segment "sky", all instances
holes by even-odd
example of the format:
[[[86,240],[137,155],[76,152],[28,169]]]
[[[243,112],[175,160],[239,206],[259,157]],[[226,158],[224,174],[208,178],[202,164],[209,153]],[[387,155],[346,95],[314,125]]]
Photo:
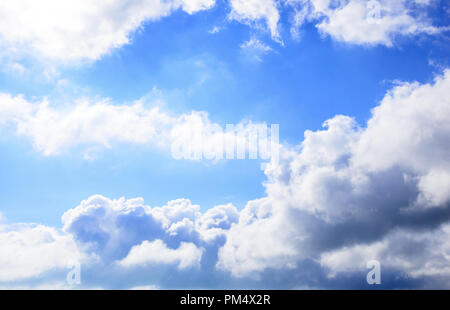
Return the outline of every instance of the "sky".
[[[0,288],[83,288],[92,289],[169,288],[239,288],[300,289],[329,288],[341,289],[450,288],[450,122],[450,5],[441,0],[339,0],[114,0],[95,3],[88,1],[19,0],[0,4],[0,240]],[[225,128],[228,123],[236,125],[237,133],[247,134],[254,126],[279,125],[278,158],[198,160],[174,158],[172,146],[178,141],[198,147],[188,132],[200,126],[205,143],[217,144],[220,139],[213,128]],[[366,283],[367,261],[380,261],[383,283],[374,286]],[[65,277],[77,265],[82,278],[75,285]]]

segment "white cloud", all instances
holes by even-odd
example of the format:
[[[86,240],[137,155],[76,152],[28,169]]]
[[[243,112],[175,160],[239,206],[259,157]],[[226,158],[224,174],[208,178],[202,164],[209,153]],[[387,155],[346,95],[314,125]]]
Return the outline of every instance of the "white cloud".
[[[197,248],[195,244],[182,242],[178,249],[170,249],[160,240],[156,240],[152,242],[145,241],[141,244],[133,247],[127,257],[126,257],[118,263],[125,267],[145,266],[151,264],[177,264],[179,269],[183,269],[195,267],[198,268],[200,265],[203,249]]]
[[[159,290],[159,287],[155,285],[146,285],[144,286],[136,286],[129,289],[131,290]]]
[[[248,23],[254,25],[255,22],[262,21],[265,23],[271,34],[272,38],[278,41],[280,40],[279,26],[278,21],[279,23],[280,15],[277,7],[277,3],[273,0],[231,0],[230,2],[231,10],[230,14],[230,18],[244,23]]]
[[[0,5],[0,46],[2,50],[0,57],[4,63],[3,70],[22,74],[28,69],[22,61],[26,57],[36,58],[43,62],[45,74],[51,76],[55,74],[58,64],[98,60],[104,55],[131,42],[134,34],[145,26],[146,22],[158,20],[179,9],[191,14],[214,7],[216,0],[126,0],[94,2],[86,0],[77,1],[69,0],[62,1],[46,0],[39,1],[27,0],[3,1]],[[294,15],[291,25],[291,32],[294,37],[299,37],[299,29],[305,21],[315,22],[319,31],[330,36],[339,41],[367,45],[381,44],[391,46],[398,35],[409,36],[423,33],[435,35],[450,28],[433,26],[430,18],[426,17],[425,10],[433,5],[434,1],[400,1],[378,0],[367,1],[359,0],[334,1],[328,0],[291,0],[280,2],[273,0],[229,0],[230,9],[229,18],[261,29],[267,29],[275,41],[282,43],[280,15],[281,9]],[[210,33],[215,33],[220,29],[215,27]],[[373,18],[377,14],[379,8],[379,18]],[[369,1],[375,5],[368,6]]]
[[[18,62],[12,61],[8,61],[10,62],[6,62],[3,66],[3,71],[14,74],[19,75],[20,75],[24,74],[27,70],[23,65]]]
[[[81,265],[81,275],[96,273],[101,269],[110,272],[132,272],[133,267],[156,269],[164,266],[174,271],[196,270],[208,263],[202,262],[204,256],[210,257],[223,242],[226,232],[238,218],[238,211],[231,204],[213,207],[204,213],[200,212],[199,206],[193,204],[187,199],[172,200],[162,207],[154,207],[146,206],[142,198],[113,200],[96,194],[83,202],[78,206],[65,212],[62,217],[63,229],[59,230],[51,227],[34,224],[0,224],[0,287],[22,289],[72,288],[68,284],[60,282],[76,263]],[[82,275],[82,288],[98,288],[98,284],[92,285],[84,283]]]
[[[252,38],[242,43],[240,47],[247,55],[251,57],[255,60],[259,62],[263,61],[262,60],[262,56],[272,52],[274,52],[274,50],[269,46],[257,39],[253,37]]]
[[[128,143],[151,146],[165,150],[187,150],[191,155],[187,158],[198,159],[198,154],[215,158],[224,142],[224,138],[231,137],[231,133],[226,133],[224,128],[215,123],[211,122],[207,113],[202,111],[194,111],[184,114],[174,115],[159,108],[158,103],[151,105],[139,100],[129,105],[115,105],[106,99],[93,101],[86,99],[78,100],[74,104],[61,106],[53,106],[45,99],[40,102],[29,102],[20,95],[14,97],[9,94],[0,93],[0,126],[10,127],[20,135],[31,139],[36,149],[47,156],[58,155],[72,149],[82,148],[85,158],[92,158],[91,149],[110,148],[116,143]],[[235,126],[235,134],[237,143],[242,143],[250,133],[259,126],[266,125],[245,120]]]
[[[431,34],[435,34],[448,29],[436,27],[431,24],[430,20],[423,16],[423,7],[413,8],[411,1],[402,0],[400,1],[378,0],[365,1],[361,0],[348,0],[339,2],[328,0],[292,0],[287,3],[289,3],[296,8],[296,14],[292,31],[298,37],[298,28],[306,21],[315,21],[319,31],[332,37],[336,40],[349,43],[364,45],[375,45],[379,44],[388,46],[392,46],[396,36],[412,36],[422,33]],[[432,4],[427,1],[420,1],[420,5],[424,6]]]
[[[326,281],[343,273],[364,269],[367,260],[378,259],[389,273],[395,270],[406,273],[412,278],[449,279],[450,251],[448,242],[450,217],[449,176],[450,127],[446,121],[450,105],[447,89],[450,85],[450,71],[446,71],[429,84],[405,83],[393,88],[372,112],[372,116],[365,127],[360,126],[350,117],[338,115],[325,122],[322,130],[306,131],[304,141],[297,147],[284,146],[278,163],[271,163],[266,170],[266,197],[251,201],[239,213],[233,205],[217,206],[205,212],[186,198],[174,200],[161,207],[145,206],[143,199],[110,199],[96,194],[62,216],[64,234],[44,226],[27,226],[1,231],[0,245],[3,255],[0,276],[6,281],[40,275],[53,268],[61,268],[68,253],[79,251],[95,266],[122,268],[116,274],[127,274],[137,267],[188,273],[191,265],[195,267],[197,279],[215,279],[216,275],[224,275],[213,266],[239,277],[267,276],[274,269],[279,277],[291,277],[301,270],[303,261],[313,261],[332,277],[319,281]],[[4,97],[0,115],[19,120],[33,113],[34,107],[21,98]],[[45,253],[50,253],[50,259],[30,259]],[[192,277],[184,277],[189,284]],[[121,114],[128,115],[125,107]],[[113,112],[116,107],[107,105]]]
[[[53,282],[49,282],[35,285],[19,285],[11,284],[13,285],[0,286],[0,290],[69,290],[74,288],[72,287],[65,282],[59,281],[51,281]]]
[[[402,271],[404,275],[415,278],[425,276],[431,276],[450,277],[450,225],[447,224],[433,232],[418,232],[401,230],[392,232],[382,240],[369,244],[361,244],[325,253],[320,258],[321,264],[330,269],[330,275],[335,276],[340,273],[364,270],[367,262],[374,259],[380,262],[381,266],[388,270],[394,268]]]
[[[233,223],[238,223],[239,213],[235,206],[234,207],[231,203],[226,205],[219,205],[207,210],[198,220],[197,225],[198,229],[201,233],[202,238],[207,241],[213,240],[220,236],[226,236],[227,232],[231,227]]]
[[[214,243],[217,238],[223,236],[232,223],[237,222],[238,213],[235,207],[231,205],[217,206],[202,214],[198,205],[193,204],[187,199],[179,199],[168,202],[166,206],[158,207],[146,206],[142,198],[125,200],[124,198],[112,200],[97,194],[84,201],[78,206],[65,212],[62,218],[64,226],[63,230],[73,236],[90,253],[94,253],[106,261],[121,259],[127,255],[132,247],[140,244],[144,241],[151,241],[157,239],[167,242],[178,244],[180,242],[193,242],[198,245]]]
[[[349,246],[375,244],[396,228],[421,229],[425,227],[431,230],[448,220],[448,211],[450,201],[448,176],[450,169],[448,162],[449,155],[450,128],[447,121],[450,105],[447,88],[450,89],[450,71],[446,71],[431,84],[406,83],[393,89],[374,110],[366,128],[361,128],[349,117],[337,116],[325,123],[325,129],[314,132],[306,131],[304,140],[299,149],[286,148],[282,151],[279,165],[269,165],[266,172],[269,181],[265,183],[267,197],[249,203],[240,213],[239,223],[230,227],[224,247],[220,249],[218,267],[230,271],[236,276],[246,276],[271,268],[279,269],[294,268],[304,259],[317,259],[323,253]],[[441,245],[437,243],[434,251],[438,252]]]
[[[444,204],[450,197],[447,186],[441,184],[449,184],[450,174],[450,142],[449,138],[450,126],[448,119],[450,112],[450,98],[447,93],[450,88],[450,70],[446,70],[443,76],[437,77],[434,84],[406,83],[395,88],[385,96],[380,105],[373,110],[373,114],[355,149],[354,158],[355,164],[362,165],[371,171],[380,171],[397,165],[414,172],[418,178],[424,204]],[[443,183],[434,184],[439,181]]]
[[[190,14],[192,14],[202,10],[206,10],[212,8],[215,4],[215,0],[181,0],[183,10]]]
[[[240,47],[243,49],[254,49],[263,53],[267,53],[273,51],[271,47],[265,44],[259,40],[255,38],[251,38],[251,39],[246,41],[243,43],[242,43]]]
[[[173,11],[181,7],[185,11],[190,14],[210,8],[215,4],[215,0],[143,0],[131,1],[127,0],[111,1],[94,1],[84,0],[76,1],[68,0],[64,1],[44,0],[40,1],[26,0],[18,0],[16,1],[3,1],[0,5],[0,44],[8,49],[20,50],[20,52],[29,51],[31,55],[36,54],[40,57],[61,61],[96,60],[113,49],[129,43],[131,39],[131,35],[142,26],[145,21],[152,21],[168,15]]]
[[[29,278],[35,278],[50,270],[57,269],[69,270],[71,264],[80,260],[81,256],[75,243],[72,237],[64,234],[53,228],[41,225],[23,224],[18,224],[14,225],[0,225],[0,252],[2,253],[0,257],[0,282],[5,282],[16,281]]]
[[[28,69],[23,62],[24,57],[38,58],[44,65],[45,74],[53,76],[59,63],[78,63],[82,61],[95,61],[115,49],[130,43],[134,34],[145,26],[146,22],[158,20],[179,9],[191,14],[214,7],[216,0],[126,0],[94,2],[86,0],[77,1],[69,0],[62,1],[46,0],[39,1],[27,0],[3,1],[0,5],[0,46],[2,50],[0,57],[4,63],[3,69],[10,72],[23,73]],[[282,43],[280,15],[281,9],[294,15],[291,25],[291,32],[295,38],[299,36],[299,28],[306,21],[315,22],[319,31],[330,36],[339,41],[367,45],[381,44],[391,46],[398,35],[407,36],[416,35],[421,33],[436,34],[449,29],[449,27],[435,27],[423,11],[433,5],[434,1],[400,1],[378,0],[367,1],[359,0],[334,1],[328,0],[289,0],[281,3],[274,0],[229,0],[230,9],[229,18],[262,29],[267,29],[275,41]],[[378,18],[374,17],[378,9],[380,13]],[[212,33],[218,32],[219,28],[213,28]],[[368,7],[367,3],[375,4]]]
[[[219,33],[222,29],[221,27],[215,26],[213,28],[208,31],[208,33],[213,34]]]
[[[101,266],[114,269],[114,265],[123,268],[139,267],[157,268],[161,266],[173,266],[180,270],[193,268],[198,269],[205,251],[204,247],[218,248],[217,240],[224,237],[225,233],[238,218],[238,211],[231,204],[214,207],[202,214],[198,206],[185,199],[170,201],[166,206],[160,207],[145,206],[142,198],[113,200],[97,195],[82,202],[78,207],[68,210],[62,217],[63,231],[47,226],[30,224],[0,225],[0,283],[8,283],[9,288],[53,287],[46,280],[46,274],[61,269],[64,277],[74,263],[80,263],[82,272]],[[23,282],[34,278],[37,282],[31,286]],[[69,288],[64,283],[60,288]]]

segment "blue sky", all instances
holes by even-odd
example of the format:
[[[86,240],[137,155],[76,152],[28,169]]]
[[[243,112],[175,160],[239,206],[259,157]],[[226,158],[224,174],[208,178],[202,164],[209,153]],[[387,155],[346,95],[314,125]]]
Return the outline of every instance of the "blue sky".
[[[259,9],[256,1],[205,1],[173,1],[171,10],[154,13],[157,1],[140,1],[136,9],[145,13],[137,25],[127,20],[128,16],[108,15],[109,10],[120,10],[125,1],[95,11],[97,23],[111,23],[111,33],[104,34],[100,26],[87,26],[90,18],[75,14],[85,28],[79,31],[60,20],[48,21],[48,27],[35,15],[38,31],[31,29],[29,17],[20,18],[16,25],[23,32],[0,29],[0,92],[18,100],[19,96],[34,107],[44,100],[63,116],[82,99],[93,103],[107,100],[109,106],[130,106],[140,99],[148,109],[158,106],[168,115],[184,115],[196,111],[206,111],[211,122],[224,126],[247,120],[257,123],[279,124],[282,147],[298,154],[301,165],[311,165],[308,160],[346,148],[334,145],[357,134],[348,128],[357,126],[367,134],[365,146],[376,140],[366,129],[368,120],[375,119],[371,111],[398,89],[410,86],[411,101],[423,95],[414,95],[415,84],[438,88],[437,76],[447,81],[446,69],[449,65],[450,42],[448,34],[449,8],[444,1],[400,1],[397,6],[380,0],[382,16],[379,24],[369,24],[356,8],[364,7],[365,1],[345,1],[321,10],[319,1],[261,1]],[[187,198],[203,213],[218,205],[232,204],[242,216],[256,198],[273,199],[270,204],[274,209],[286,192],[275,193],[282,185],[265,186],[266,182],[283,183],[274,170],[261,171],[261,160],[224,160],[219,162],[175,160],[167,150],[150,143],[139,143],[112,138],[110,148],[98,143],[60,142],[69,145],[49,155],[45,153],[45,141],[60,139],[59,132],[65,128],[43,123],[50,131],[42,136],[38,129],[28,129],[29,115],[16,124],[13,117],[8,119],[8,108],[0,106],[0,211],[9,223],[35,223],[56,229],[58,234],[71,235],[76,242],[83,243],[82,226],[60,221],[62,215],[93,195],[101,195],[110,199],[142,197],[148,206],[165,206],[169,200]],[[311,251],[310,246],[289,244],[273,256],[254,262],[244,257],[228,258],[219,255],[217,266],[227,276],[223,285],[269,287],[277,286],[269,274],[277,270],[286,277],[285,268],[297,264],[297,269],[311,260],[318,266],[321,281],[325,281],[325,268],[333,268],[327,259],[338,252],[342,244],[305,254],[291,255],[294,247],[302,254]],[[449,185],[441,185],[438,193],[429,190],[437,180],[445,184],[448,175],[434,176],[434,171],[448,168],[446,159],[434,158],[437,169],[415,162],[401,171],[419,182],[411,197],[404,197],[400,189],[389,197],[425,205],[421,197],[443,208],[449,204],[445,194]],[[321,218],[328,202],[304,202],[309,187],[299,181],[289,185],[293,198],[284,202]],[[353,126],[345,119],[337,119],[324,134],[342,130],[345,138],[332,136],[330,145],[319,146],[320,137],[304,140],[304,131],[321,132],[323,123],[337,115],[345,115],[354,119]],[[377,241],[390,243],[391,234],[387,233],[356,242],[355,246],[369,246]],[[443,105],[436,114],[448,111],[448,90],[442,99],[437,91],[429,95],[430,104],[439,99]],[[118,271],[118,278],[106,280],[109,284],[97,283],[93,274],[88,285],[108,287],[129,277]],[[355,15],[348,20],[349,28],[333,23],[344,9]],[[11,15],[29,5],[27,1],[19,1],[17,7],[0,6],[0,12]],[[437,146],[443,148],[435,151],[443,156],[449,152],[447,143],[424,141],[423,147]],[[342,282],[323,284],[333,287],[354,287],[348,277],[353,277],[355,269],[350,276],[343,275]],[[246,279],[247,270],[267,273],[260,282]],[[290,279],[293,287],[315,286],[303,274],[298,281]],[[159,286],[165,282],[164,276],[151,283],[126,281],[128,287],[147,284]],[[414,146],[413,138],[400,136],[391,144]],[[374,165],[374,169],[364,170],[364,175],[376,178],[384,164]],[[226,253],[229,237],[225,232],[224,240],[217,243],[216,251]],[[162,238],[169,249],[177,250],[184,239],[176,241]],[[123,45],[107,41],[114,36],[125,36],[129,42]],[[337,214],[332,210],[328,216],[337,219],[351,211],[352,205]],[[373,156],[380,158],[398,158],[389,150]],[[94,136],[103,123],[101,116],[96,126],[86,129]],[[143,237],[128,245],[124,253],[148,239]],[[448,130],[430,134],[445,141]],[[301,25],[294,22],[301,12],[308,14]],[[358,17],[373,28],[358,29]],[[441,281],[417,278],[434,286],[440,286]],[[403,167],[402,156],[388,167]],[[195,286],[211,280],[212,275],[204,275]],[[242,271],[232,264],[239,262],[245,266],[254,266]],[[74,57],[69,53],[78,45],[81,51]],[[65,10],[42,1],[50,10]],[[43,149],[35,146],[40,136],[44,140]],[[345,156],[359,158],[360,151],[356,150]],[[412,273],[430,275],[416,266]],[[99,54],[92,51],[106,39]],[[297,147],[303,142],[303,150],[311,148],[311,156]],[[61,36],[52,34],[55,27],[61,27]],[[369,191],[379,191],[377,184],[369,185]],[[413,112],[398,112],[407,119]],[[38,274],[45,281],[46,268]],[[195,284],[181,283],[174,286],[188,287]],[[428,123],[411,119],[423,127]],[[111,200],[105,200],[103,208],[107,208]],[[402,95],[396,95],[393,100],[401,101]],[[281,243],[292,235],[273,242]],[[393,223],[393,231],[402,225]],[[402,269],[394,264],[387,268]],[[436,223],[433,229],[444,229]],[[302,225],[304,218],[294,225]],[[395,217],[388,211],[385,216]],[[241,230],[243,240],[246,229]]]

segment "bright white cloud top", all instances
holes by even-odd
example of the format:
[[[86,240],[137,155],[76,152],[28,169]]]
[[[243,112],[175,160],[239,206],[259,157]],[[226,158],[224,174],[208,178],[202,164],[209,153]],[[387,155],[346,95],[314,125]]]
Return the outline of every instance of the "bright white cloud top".
[[[387,0],[377,1],[351,0],[338,2],[329,0],[290,0],[289,3],[298,8],[296,13],[294,27],[294,34],[297,30],[295,28],[300,26],[306,21],[317,20],[316,26],[320,32],[330,36],[339,41],[356,44],[367,45],[381,45],[392,46],[396,36],[401,36],[416,35],[422,33],[431,34],[435,34],[447,29],[433,26],[428,19],[418,12],[431,5],[433,1],[391,1]]]
[[[160,0],[116,1],[103,1],[95,2],[87,0],[75,1],[63,1],[45,0],[41,1],[21,0],[20,1],[4,2],[0,3],[0,13],[2,17],[0,24],[0,34],[1,42],[8,48],[12,48],[14,53],[18,50],[23,51],[32,51],[42,57],[63,61],[82,60],[96,60],[113,49],[129,43],[133,33],[143,26],[144,22],[157,20],[180,8],[189,14],[193,14],[201,10],[208,9],[216,4],[214,0],[184,0],[164,1]]]
[[[171,152],[175,159],[190,159],[195,160],[204,159],[215,160],[227,158],[228,148],[233,153],[232,158],[236,158],[241,152],[242,148],[244,157],[250,152],[261,155],[262,159],[275,158],[278,146],[278,137],[273,136],[273,140],[266,124],[243,120],[238,124],[223,128],[219,124],[211,122],[208,113],[203,111],[193,111],[187,114],[176,115],[160,109],[157,102],[153,104],[146,104],[142,99],[130,105],[115,105],[106,100],[102,100],[92,103],[88,100],[80,100],[72,105],[61,107],[52,107],[47,100],[33,103],[27,101],[20,95],[13,97],[9,94],[0,94],[0,123],[5,129],[10,128],[19,135],[30,138],[36,149],[46,156],[60,155],[72,150],[81,148],[86,159],[91,159],[98,148],[112,148],[113,144],[123,143],[148,146]],[[248,142],[251,135],[258,137],[254,144]],[[263,132],[265,136],[258,136],[258,132]]]
[[[448,266],[448,249],[445,243],[440,244],[441,235],[447,228],[438,229],[448,218],[448,205],[450,198],[448,190],[450,166],[448,161],[450,149],[448,145],[450,131],[446,117],[450,112],[448,92],[450,85],[450,74],[448,70],[442,77],[438,77],[433,85],[405,84],[394,88],[374,110],[366,128],[359,127],[351,118],[339,115],[325,123],[325,130],[316,132],[306,131],[300,150],[286,149],[280,165],[269,167],[266,171],[268,178],[266,188],[268,196],[261,200],[250,202],[241,213],[239,223],[231,228],[226,242],[219,254],[219,265],[239,276],[269,268],[295,268],[297,262],[309,258],[316,259],[325,255],[324,261],[337,264],[336,256],[326,256],[329,251],[343,250],[353,245],[352,257],[357,258],[356,249],[366,250],[365,246],[357,247],[356,244],[376,244],[380,242],[385,246],[397,247],[390,234],[400,235],[405,234],[403,246],[407,250],[414,240],[424,238],[421,232],[412,233],[407,230],[427,226],[437,229],[434,234],[427,230],[428,238],[434,238],[443,248],[431,250],[440,253]],[[413,252],[428,265],[416,265],[416,269],[432,268],[445,262],[433,260],[435,253],[429,253],[421,248],[421,254]],[[402,250],[390,248],[381,253],[390,253]],[[358,262],[354,259],[353,263],[362,266],[366,261]],[[411,255],[406,253],[398,253],[399,257]],[[366,253],[361,253],[361,258],[367,258]],[[382,254],[374,250],[374,254]]]

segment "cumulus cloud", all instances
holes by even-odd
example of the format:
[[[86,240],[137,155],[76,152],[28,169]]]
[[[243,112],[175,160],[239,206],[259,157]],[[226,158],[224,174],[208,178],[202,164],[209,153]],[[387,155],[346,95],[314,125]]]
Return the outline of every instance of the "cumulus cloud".
[[[292,0],[288,1],[295,9],[295,14],[292,32],[294,36],[298,36],[298,29],[305,21],[315,22],[318,29],[321,33],[328,35],[339,41],[355,44],[366,45],[381,45],[392,46],[396,36],[413,36],[421,33],[430,34],[436,34],[443,31],[448,30],[448,27],[440,27],[434,26],[424,13],[424,9],[431,5],[431,1],[412,1],[404,0],[400,1],[378,0],[365,1],[359,0],[334,1],[328,0]]]
[[[181,250],[189,251],[193,249],[187,243],[192,242],[199,245],[212,242],[223,236],[232,223],[237,222],[238,216],[237,209],[231,205],[215,206],[204,213],[200,213],[200,207],[187,199],[179,199],[171,201],[162,207],[152,207],[145,205],[143,199],[139,198],[126,200],[124,198],[113,200],[97,195],[82,202],[78,207],[68,210],[62,217],[65,232],[70,233],[90,253],[94,253],[107,261],[123,260],[134,246],[141,246],[134,250],[134,255],[148,251],[148,249],[163,246],[163,242],[171,246],[179,247],[182,243],[186,243]],[[162,242],[149,245],[143,241],[157,241]],[[126,264],[134,260],[131,258],[123,264]]]
[[[354,271],[364,269],[366,262],[374,259],[379,261],[384,266],[401,271],[405,275],[412,277],[428,277],[433,276],[446,277],[450,277],[450,266],[449,262],[450,252],[450,245],[449,241],[450,233],[450,225],[446,224],[432,232],[425,231],[417,232],[405,230],[398,230],[394,231],[381,240],[370,244],[360,244],[325,253],[320,258],[321,264],[329,268],[331,276],[341,273]]]
[[[179,269],[183,269],[191,267],[199,267],[203,251],[195,246],[195,244],[191,243],[182,242],[178,249],[170,249],[160,240],[156,240],[152,242],[145,241],[141,244],[133,247],[127,257],[120,261],[119,264],[126,267],[131,267],[135,266],[162,263],[167,264],[176,263]]]
[[[181,0],[181,3],[183,10],[190,14],[192,14],[202,10],[206,10],[212,8],[215,4],[215,0]]]
[[[122,279],[133,273],[133,278],[141,281],[128,286],[141,286],[149,283],[164,287],[183,287],[208,283],[241,286],[265,282],[267,287],[279,280],[287,287],[311,286],[318,287],[346,287],[348,275],[365,270],[367,261],[378,259],[383,269],[383,283],[389,282],[389,274],[408,277],[405,283],[391,282],[391,287],[417,286],[422,287],[447,287],[449,278],[450,254],[449,240],[450,204],[448,174],[450,128],[445,120],[450,104],[446,90],[450,85],[450,71],[446,71],[429,84],[404,83],[393,88],[373,111],[367,126],[361,126],[351,117],[338,115],[325,122],[322,130],[306,131],[303,142],[298,147],[284,146],[278,162],[267,165],[266,196],[249,202],[241,212],[231,205],[217,206],[205,212],[186,198],[174,200],[161,207],[145,206],[143,199],[111,199],[98,195],[91,197],[64,214],[62,231],[42,226],[28,226],[3,229],[0,238],[3,255],[0,274],[4,282],[40,274],[63,265],[69,253],[79,253],[90,274],[96,275],[93,285],[115,282],[111,274]],[[50,259],[31,260],[43,252],[50,253]]]
[[[265,123],[256,123],[244,120],[237,124],[230,131],[211,121],[207,112],[199,111],[177,115],[164,111],[158,106],[158,101],[154,104],[147,104],[142,99],[131,104],[115,105],[106,99],[94,100],[82,99],[72,104],[61,106],[54,106],[45,99],[39,102],[29,102],[20,95],[14,97],[9,94],[0,93],[0,126],[11,129],[20,135],[31,139],[36,149],[47,156],[57,155],[80,147],[86,158],[91,158],[92,149],[105,148],[110,148],[116,143],[126,143],[151,146],[158,149],[169,150],[176,159],[191,159],[196,160],[204,158],[211,160],[225,159],[226,143],[230,143],[235,146],[235,151],[242,148],[245,154],[258,151],[258,145],[247,143],[249,136],[267,128]],[[261,158],[266,159],[276,153],[265,152],[265,148],[259,148]],[[266,147],[276,146],[279,142],[275,141]],[[266,131],[266,137],[272,136]],[[266,139],[261,135],[261,142]]]
[[[99,270],[109,273],[115,273],[125,275],[124,282],[126,283],[126,275],[135,274],[137,278],[143,278],[142,286],[150,281],[159,285],[165,281],[166,273],[172,275],[178,274],[183,279],[191,279],[186,281],[193,281],[193,285],[204,285],[203,279],[210,279],[215,277],[214,266],[216,262],[218,248],[223,245],[227,230],[238,220],[239,214],[236,208],[230,204],[213,207],[205,212],[201,212],[199,206],[194,204],[188,199],[179,199],[168,202],[164,207],[152,207],[144,204],[143,199],[111,199],[97,195],[89,198],[73,209],[67,211],[62,217],[63,225],[63,231],[73,237],[79,248],[92,259],[84,264],[85,268],[95,273]],[[175,283],[182,286],[187,284],[182,281]],[[110,281],[115,282],[113,275]],[[102,285],[96,281],[96,285]]]
[[[266,171],[269,180],[265,184],[268,196],[263,199],[251,202],[240,213],[239,222],[228,231],[226,244],[220,249],[218,267],[230,271],[237,276],[245,276],[269,268],[297,268],[301,261],[307,259],[320,259],[321,254],[351,247],[353,251],[374,247],[397,229],[427,231],[433,240],[440,237],[438,227],[449,220],[450,197],[446,196],[449,184],[445,177],[450,170],[448,165],[450,129],[445,119],[449,112],[450,103],[446,90],[450,85],[450,72],[446,71],[431,84],[406,83],[393,89],[374,110],[366,128],[358,126],[353,119],[345,116],[337,116],[324,123],[325,130],[305,132],[305,139],[298,149],[286,147],[280,156],[280,164],[269,166]],[[435,252],[444,251],[443,244],[433,241]],[[446,255],[442,255],[443,264],[450,264]],[[441,177],[434,179],[435,171],[439,171]],[[426,252],[424,262],[433,253]]]
[[[162,113],[157,108],[146,109],[139,102],[132,106],[115,106],[105,100],[92,104],[88,101],[80,101],[69,107],[58,109],[54,108],[45,100],[41,102],[33,103],[28,102],[20,96],[12,97],[8,94],[1,94],[0,99],[0,122],[7,122],[17,126],[17,132],[32,139],[37,149],[48,155],[57,154],[65,149],[82,144],[98,144],[108,147],[113,140],[140,143],[147,143],[156,137],[156,128],[161,128],[168,125],[172,121],[169,116]]]
[[[0,271],[0,284],[11,284],[11,287],[45,287],[56,281],[61,280],[74,264],[81,264],[82,279],[89,276],[112,272],[125,273],[143,269],[148,272],[166,267],[172,272],[189,272],[194,269],[196,273],[210,272],[214,267],[217,250],[224,243],[226,231],[238,220],[239,213],[232,204],[216,206],[202,213],[197,205],[186,199],[173,200],[161,207],[152,207],[145,205],[142,198],[130,199],[110,199],[96,194],[83,202],[78,206],[65,212],[62,217],[63,229],[58,229],[42,225],[28,224],[0,225],[0,248],[2,252]],[[86,288],[98,287],[106,284],[97,282],[93,285],[87,285]],[[53,275],[59,270],[58,276],[48,279],[49,275]],[[71,287],[66,282],[60,287]],[[26,282],[32,280],[34,284]],[[94,277],[94,282],[99,280]]]
[[[85,0],[79,1],[60,1],[44,0],[39,2],[30,0],[19,0],[0,3],[0,46],[2,50],[0,57],[3,63],[3,70],[20,74],[27,71],[27,66],[23,60],[27,57],[38,59],[45,64],[45,75],[52,76],[58,64],[77,63],[98,60],[104,55],[131,42],[134,34],[145,27],[145,23],[159,20],[179,9],[191,15],[215,7],[215,0],[145,0],[131,1],[127,0],[94,2]],[[264,0],[229,0],[229,19],[268,31],[273,40],[282,43],[280,15],[284,13],[291,16],[290,28],[294,37],[299,37],[299,28],[306,22],[315,23],[319,31],[339,41],[356,44],[392,46],[396,36],[410,36],[423,33],[436,34],[450,29],[433,25],[431,18],[427,17],[426,10],[433,7],[434,1],[347,0],[338,2],[329,0],[290,0],[286,1]],[[214,28],[213,33],[220,29]]]
[[[73,263],[81,260],[81,255],[72,237],[61,232],[54,228],[36,224],[16,224],[12,225],[4,224],[0,224],[0,250],[2,254],[0,257],[0,282],[12,282],[30,278],[35,278],[40,276],[49,270],[70,268]]]
[[[231,11],[229,17],[232,19],[249,24],[255,26],[255,23],[262,21],[266,26],[268,28],[273,39],[280,40],[279,27],[279,23],[280,15],[277,6],[277,2],[273,0],[230,0]]]
[[[96,60],[113,49],[120,47],[130,42],[132,33],[141,28],[144,22],[157,20],[180,8],[190,14],[210,8],[215,4],[215,0],[146,0],[130,1],[126,0],[93,2],[84,0],[80,1],[59,1],[45,0],[41,1],[23,0],[4,2],[0,3],[0,42],[6,49],[26,51],[30,50],[41,57],[61,61]]]

